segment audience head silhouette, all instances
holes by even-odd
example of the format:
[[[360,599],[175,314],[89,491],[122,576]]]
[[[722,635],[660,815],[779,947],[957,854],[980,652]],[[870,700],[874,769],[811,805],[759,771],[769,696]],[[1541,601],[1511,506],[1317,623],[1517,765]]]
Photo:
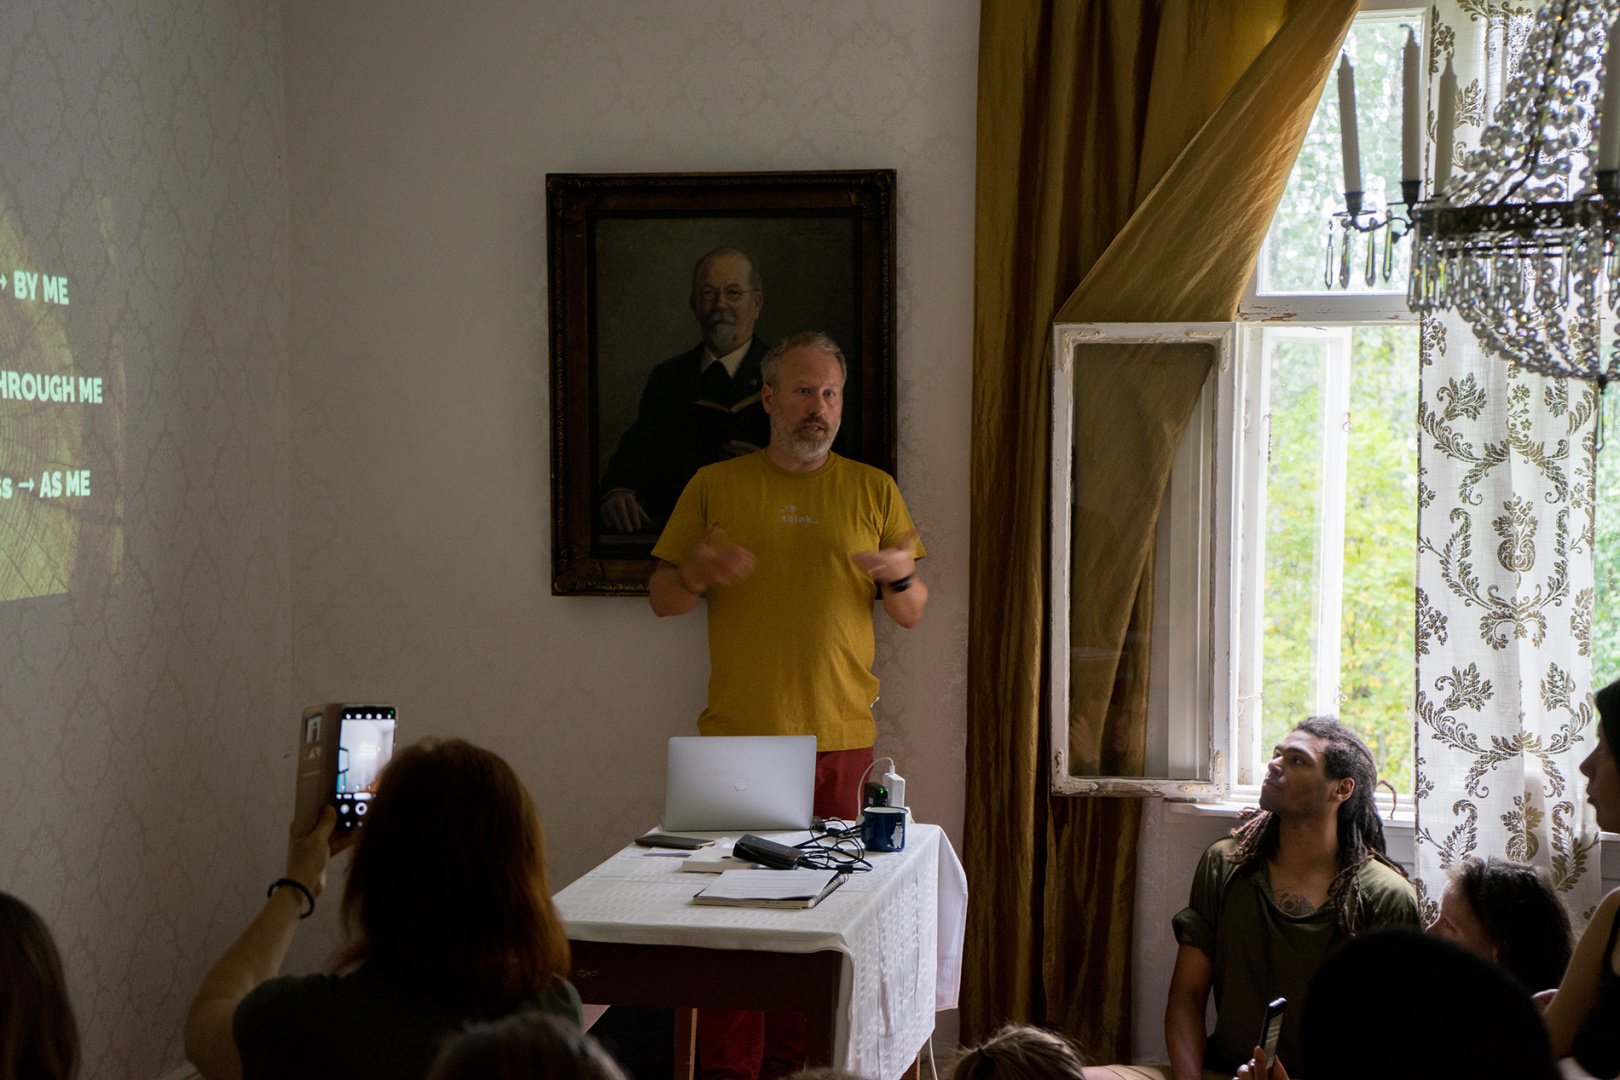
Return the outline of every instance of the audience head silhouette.
[[[44,923],[30,907],[13,896],[0,891],[0,1080],[65,1080],[76,1075],[79,1057],[79,1040],[58,951]]]
[[[535,807],[513,769],[497,755],[459,739],[425,739],[396,753],[382,774],[356,849],[342,903],[353,942],[342,957],[343,964],[363,963],[433,984],[475,1016],[505,1015],[567,976],[569,957],[566,939],[551,902],[541,824]]]
[[[1599,724],[1603,739],[1611,755],[1620,761],[1620,680],[1616,680],[1594,693],[1594,702],[1597,708]]]
[[[427,1080],[627,1080],[624,1072],[596,1040],[569,1021],[532,1009],[471,1027],[445,1044]]]
[[[1303,1014],[1302,1039],[1310,1064],[1310,1080],[1351,1080],[1369,1076],[1468,1077],[1472,1080],[1551,1080],[1558,1076],[1543,1020],[1523,987],[1499,967],[1460,945],[1410,930],[1382,928],[1349,941],[1319,968],[1311,983]]]
[[[1580,771],[1587,779],[1587,798],[1593,806],[1598,827],[1605,831],[1620,831],[1620,679],[1595,692],[1594,698],[1599,720],[1599,739],[1580,766]]]
[[[1573,935],[1568,911],[1546,875],[1532,866],[1492,857],[1486,860],[1468,859],[1453,876],[1442,897],[1439,913],[1429,929],[1431,934],[1449,939],[1497,962],[1532,992],[1558,987],[1573,952]]]
[[[1033,1026],[1009,1025],[980,1045],[964,1051],[957,1060],[951,1080],[1081,1080],[1084,1066],[1074,1046],[1061,1035]]]

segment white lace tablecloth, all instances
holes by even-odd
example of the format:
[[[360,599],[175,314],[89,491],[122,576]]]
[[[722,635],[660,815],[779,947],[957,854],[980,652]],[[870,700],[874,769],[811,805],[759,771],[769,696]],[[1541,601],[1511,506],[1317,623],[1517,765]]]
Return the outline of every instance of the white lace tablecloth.
[[[783,910],[700,906],[689,902],[711,879],[709,875],[680,871],[680,858],[647,854],[647,849],[630,845],[555,895],[554,902],[571,940],[800,953],[835,950],[845,954],[834,1043],[834,1064],[864,1078],[895,1080],[909,1067],[933,1031],[935,1011],[957,1007],[967,892],[964,869],[941,828],[915,822],[908,824],[904,852],[869,854],[872,872],[855,874],[812,910]]]

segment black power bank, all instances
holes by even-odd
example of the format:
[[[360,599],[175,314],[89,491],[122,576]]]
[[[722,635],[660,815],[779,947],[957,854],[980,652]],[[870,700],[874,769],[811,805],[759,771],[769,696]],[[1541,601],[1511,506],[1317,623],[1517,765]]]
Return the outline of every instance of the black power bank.
[[[733,854],[735,858],[759,864],[771,869],[790,869],[797,866],[802,853],[799,849],[774,842],[752,834],[746,834],[735,843]]]

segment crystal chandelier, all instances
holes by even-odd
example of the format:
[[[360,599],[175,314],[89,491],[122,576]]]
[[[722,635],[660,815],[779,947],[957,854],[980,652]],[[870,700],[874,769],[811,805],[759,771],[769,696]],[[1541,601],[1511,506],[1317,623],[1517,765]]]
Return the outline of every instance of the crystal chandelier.
[[[1413,208],[1414,243],[1408,298],[1410,308],[1426,315],[1453,306],[1470,325],[1481,345],[1531,372],[1593,380],[1600,389],[1620,374],[1620,346],[1614,333],[1620,308],[1620,253],[1614,244],[1620,233],[1620,89],[1620,69],[1604,71],[1619,0],[1549,0],[1537,16],[1519,67],[1478,149],[1448,183],[1455,79],[1442,78],[1434,194]],[[1601,145],[1592,153],[1601,100],[1605,117]]]

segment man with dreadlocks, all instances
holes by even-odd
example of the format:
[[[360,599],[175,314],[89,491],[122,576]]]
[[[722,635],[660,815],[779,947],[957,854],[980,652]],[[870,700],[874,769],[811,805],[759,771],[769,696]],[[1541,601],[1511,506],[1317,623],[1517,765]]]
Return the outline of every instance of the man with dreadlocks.
[[[1268,1002],[1280,996],[1289,999],[1278,1051],[1294,1077],[1311,1075],[1297,1038],[1307,989],[1314,971],[1338,944],[1376,925],[1420,926],[1415,891],[1401,870],[1387,859],[1381,821],[1374,806],[1375,766],[1368,748],[1350,729],[1332,718],[1313,717],[1301,723],[1276,746],[1260,791],[1260,811],[1206,850],[1194,875],[1189,906],[1172,919],[1179,946],[1165,1014],[1166,1040],[1172,1064],[1169,1070],[1120,1065],[1087,1069],[1088,1080],[1195,1080],[1230,1077],[1252,1054]],[[1212,989],[1218,1014],[1214,1031],[1206,1035],[1205,1010]]]

